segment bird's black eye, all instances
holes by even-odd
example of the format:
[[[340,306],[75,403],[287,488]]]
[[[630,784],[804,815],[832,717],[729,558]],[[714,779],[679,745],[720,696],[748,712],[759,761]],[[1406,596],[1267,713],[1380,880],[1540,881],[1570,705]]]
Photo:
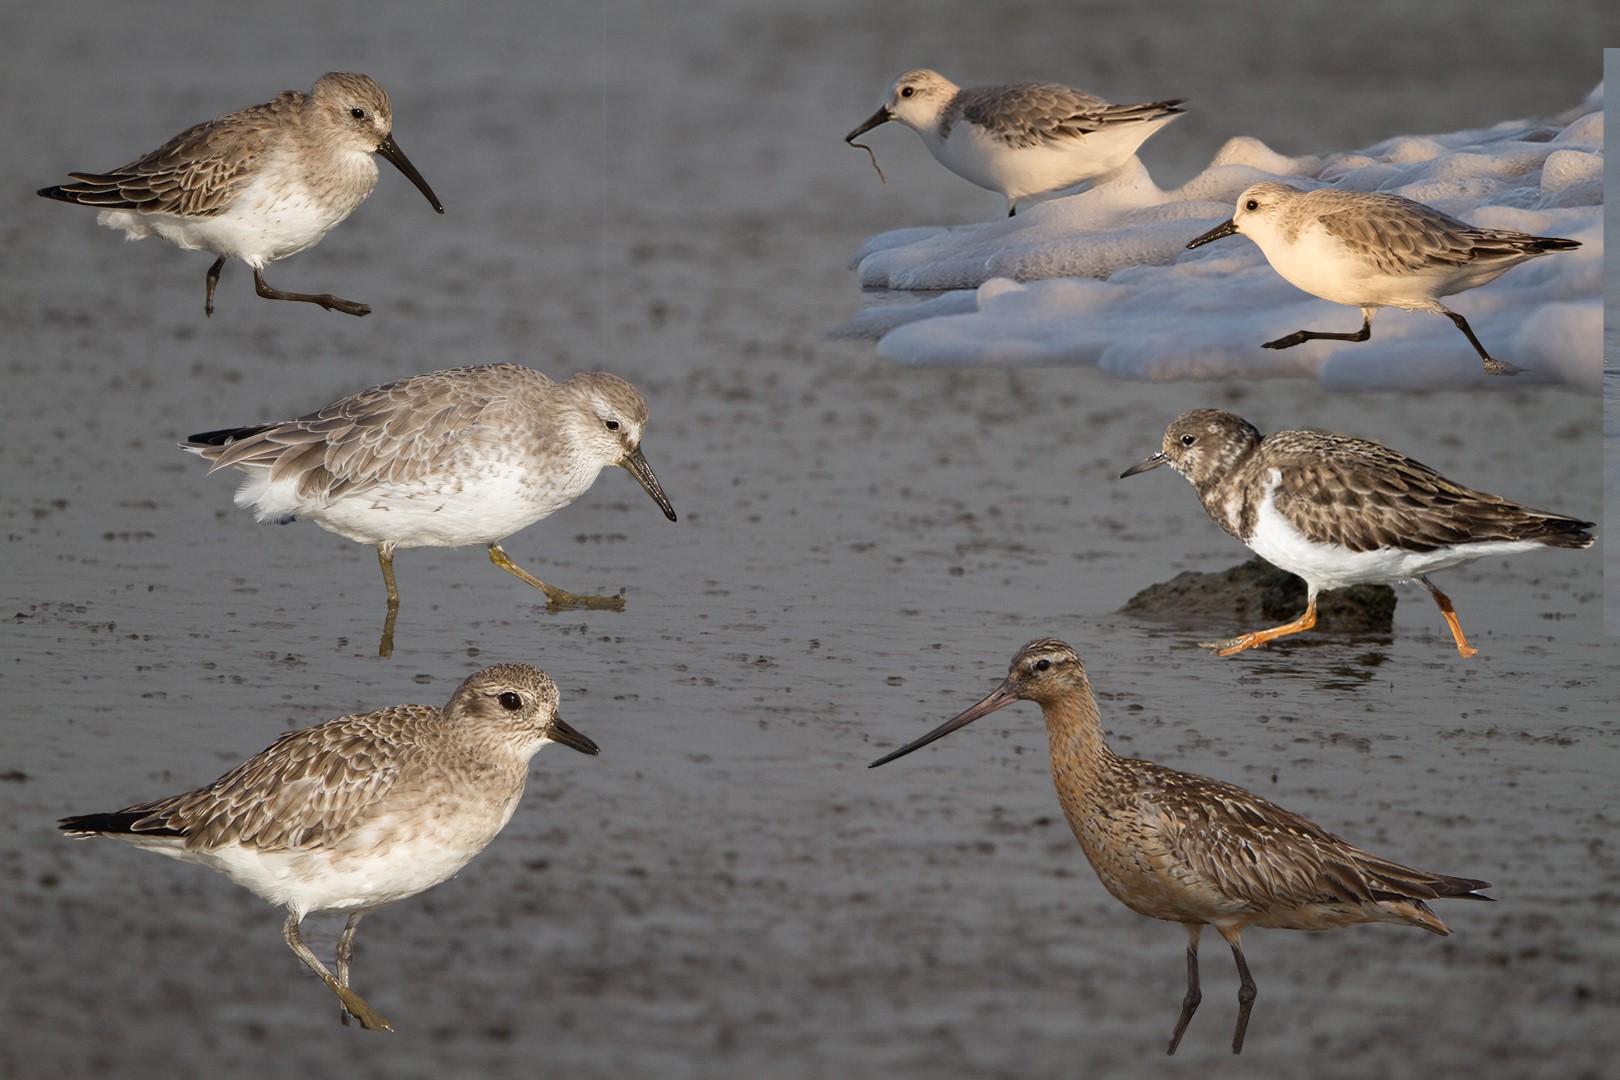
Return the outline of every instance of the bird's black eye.
[[[1252,198],[1247,200],[1244,205],[1245,210],[1252,212],[1258,210],[1259,204],[1258,200]]]
[[[606,429],[610,431],[616,431],[620,430],[621,425],[619,421],[614,419],[605,420]]]
[[[362,120],[366,118],[367,114],[364,108],[356,106],[350,109],[350,113],[351,117],[357,120]]]
[[[906,98],[912,97],[915,92],[915,88],[908,86],[900,90],[900,96]]]
[[[523,702],[522,697],[518,693],[511,691],[507,691],[499,694],[498,701],[502,707],[510,711],[515,711],[522,708]]]
[[[1188,434],[1183,434],[1180,438],[1180,442],[1183,447],[1190,447],[1195,444],[1196,440],[1195,436]]]
[[[1034,669],[1037,671],[1043,672],[1049,669],[1052,665],[1052,663],[1049,659],[1043,658],[1034,664]]]

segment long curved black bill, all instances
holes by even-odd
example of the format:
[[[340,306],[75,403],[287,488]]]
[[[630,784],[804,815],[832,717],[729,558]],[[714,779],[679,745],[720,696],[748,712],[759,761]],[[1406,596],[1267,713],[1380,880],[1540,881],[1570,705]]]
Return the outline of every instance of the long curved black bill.
[[[846,143],[852,142],[855,138],[876,127],[891,120],[893,116],[886,106],[881,108],[869,118],[845,137]]]
[[[1192,249],[1208,243],[1238,233],[1233,220],[1229,219],[1227,221],[1190,241],[1186,245],[1186,249]]]
[[[1008,683],[1004,681],[999,687],[977,703],[920,738],[871,763],[868,767],[874,768],[910,753],[990,713],[1014,703],[1017,699]]]
[[[546,732],[546,737],[550,740],[589,755],[596,755],[600,752],[596,743],[592,740],[573,728],[558,717],[553,720]]]
[[[673,522],[677,520],[677,515],[638,446],[627,453],[617,464],[627,469],[661,508],[667,519]]]
[[[1162,451],[1152,455],[1121,473],[1120,478],[1126,478],[1158,467],[1167,464],[1169,460]]]
[[[444,209],[435,193],[399,147],[390,134],[377,148],[377,152],[397,167],[425,196],[438,213],[443,214]]]

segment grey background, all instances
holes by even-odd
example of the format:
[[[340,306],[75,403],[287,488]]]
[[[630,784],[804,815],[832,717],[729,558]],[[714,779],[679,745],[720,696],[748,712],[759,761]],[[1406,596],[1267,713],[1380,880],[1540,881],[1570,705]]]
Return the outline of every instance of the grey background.
[[[902,68],[929,64],[962,82],[1060,78],[1118,100],[1184,95],[1190,110],[1144,154],[1161,184],[1185,180],[1236,132],[1293,154],[1564,110],[1598,82],[1610,4],[1286,4],[621,4],[543,11],[530,4],[14,5],[0,18],[0,172],[5,665],[0,670],[1,1075],[10,1076],[1070,1076],[1159,1069],[1237,1076],[1602,1075],[1617,1055],[1614,654],[1601,633],[1601,555],[1557,552],[1486,562],[1442,576],[1481,655],[1462,663],[1425,595],[1403,591],[1393,641],[1307,643],[1218,663],[1191,643],[1232,627],[1148,626],[1111,615],[1136,590],[1182,569],[1219,569],[1242,557],[1174,476],[1113,480],[1187,406],[1232,407],[1265,429],[1312,424],[1385,439],[1466,483],[1589,517],[1601,505],[1599,402],[1565,391],[1330,396],[1305,383],[1131,385],[1090,370],[904,370],[821,334],[863,303],[845,263],[866,235],[890,227],[989,218],[1000,202],[943,171],[908,132],[886,133],[884,186],[841,140]],[[399,1030],[386,1038],[338,1027],[332,1000],[278,941],[279,914],[217,876],[109,843],[67,843],[53,820],[203,784],[287,728],[400,701],[443,702],[465,672],[506,659],[536,662],[559,679],[566,718],[604,747],[596,760],[549,748],[509,830],[456,880],[374,916],[360,942],[355,984]],[[506,544],[518,562],[576,592],[626,588],[625,613],[552,616],[477,549],[402,553],[398,652],[373,656],[384,600],[372,552],[309,526],[260,527],[230,504],[233,484],[172,447],[190,431],[294,415],[373,382],[440,367],[499,360],[624,374],[652,404],[645,450],[683,517],[670,526],[626,476],[612,472],[575,505]],[[1228,1054],[1236,981],[1223,948],[1205,947],[1205,1002],[1175,1060],[1162,1053],[1182,992],[1182,934],[1117,906],[1094,879],[1057,812],[1035,709],[1022,705],[877,773],[864,764],[987,692],[1025,639],[1064,636],[1087,658],[1117,750],[1244,784],[1385,855],[1496,882],[1497,905],[1447,905],[1453,939],[1379,926],[1320,936],[1257,932],[1246,943],[1261,994],[1243,1058]],[[227,267],[214,320],[201,318],[205,255],[121,240],[83,212],[32,195],[70,170],[112,168],[195,122],[308,84],[331,68],[367,71],[392,92],[399,140],[448,207],[442,219],[387,165],[375,196],[318,247],[275,267],[275,284],[371,302],[365,321],[257,299],[242,265]],[[310,920],[323,952],[338,927]]]

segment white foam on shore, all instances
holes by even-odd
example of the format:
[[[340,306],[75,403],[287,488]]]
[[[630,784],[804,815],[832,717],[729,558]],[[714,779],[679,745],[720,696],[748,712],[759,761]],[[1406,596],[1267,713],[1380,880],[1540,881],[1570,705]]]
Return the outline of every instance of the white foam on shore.
[[[1289,376],[1314,378],[1331,387],[1363,389],[1558,382],[1595,389],[1601,384],[1603,139],[1602,85],[1580,105],[1549,121],[1517,121],[1439,136],[1398,136],[1361,151],[1287,158],[1249,137],[1231,138],[1203,172],[1175,191],[1160,191],[1138,161],[1090,191],[1020,205],[1019,216],[978,225],[897,230],[869,238],[854,260],[863,288],[949,291],[935,298],[872,306],[833,331],[834,336],[874,338],[882,356],[928,364],[1093,364],[1123,377],[1151,380]],[[1188,252],[1185,242],[1231,216],[1238,192],[1261,180],[1401,194],[1479,226],[1575,239],[1583,248],[1538,258],[1447,302],[1466,318],[1493,355],[1527,370],[1511,380],[1484,375],[1477,354],[1447,318],[1383,308],[1366,343],[1316,341],[1278,352],[1260,344],[1302,328],[1355,331],[1360,311],[1307,295],[1277,276],[1253,243],[1237,235]]]

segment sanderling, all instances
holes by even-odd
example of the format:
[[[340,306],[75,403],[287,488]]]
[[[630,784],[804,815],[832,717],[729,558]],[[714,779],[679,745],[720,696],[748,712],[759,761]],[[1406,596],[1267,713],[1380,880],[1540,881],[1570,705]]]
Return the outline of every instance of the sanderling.
[[[1161,450],[1122,473],[1122,479],[1166,464],[1190,480],[1211,519],[1267,561],[1304,579],[1308,588],[1307,611],[1292,623],[1205,645],[1226,656],[1315,626],[1317,593],[1358,584],[1413,580],[1431,594],[1442,612],[1461,656],[1473,656],[1450,600],[1425,575],[1482,558],[1547,547],[1586,548],[1593,544],[1593,523],[1533,509],[1456,484],[1421,463],[1372,441],[1316,431],[1280,431],[1264,437],[1244,419],[1217,409],[1197,409],[1179,415],[1166,429]]]
[[[607,373],[580,373],[560,383],[521,365],[503,364],[440,371],[369,388],[295,420],[197,434],[181,446],[212,462],[211,472],[231,466],[248,473],[234,500],[262,521],[288,521],[301,516],[348,539],[375,545],[390,599],[379,655],[390,656],[398,599],[392,564],[394,548],[487,544],[492,562],[546,593],[549,606],[623,610],[623,596],[578,596],[535,579],[505,555],[499,541],[569,504],[591,487],[602,468],[617,465],[629,471],[673,522],[677,516],[639,448],[648,415],[644,399],[627,381]]]
[[[1013,659],[1006,680],[988,696],[924,736],[872,763],[873,767],[889,762],[1020,699],[1040,705],[1048,730],[1052,772],[1061,805],[1085,855],[1110,895],[1143,916],[1181,923],[1187,931],[1188,990],[1167,1051],[1173,1054],[1200,1000],[1197,949],[1203,926],[1213,925],[1233,951],[1241,981],[1240,1006],[1232,1047],[1240,1053],[1256,989],[1242,951],[1241,934],[1248,926],[1316,931],[1376,922],[1412,925],[1442,936],[1452,933],[1425,903],[1436,898],[1493,899],[1477,892],[1490,883],[1413,869],[1362,851],[1304,818],[1240,787],[1143,760],[1120,758],[1107,745],[1094,693],[1080,658],[1068,644],[1050,637],[1028,643]]]
[[[258,295],[272,299],[308,302],[356,316],[368,315],[371,307],[330,295],[282,292],[268,286],[261,271],[265,264],[308,249],[359,206],[374,188],[379,174],[372,154],[384,155],[443,213],[439,199],[393,140],[391,102],[381,86],[364,74],[327,73],[316,82],[309,95],[287,90],[274,100],[194,126],[138,160],[105,174],[69,173],[77,183],[41,189],[40,196],[100,208],[99,224],[124,231],[129,240],[156,234],[183,249],[210,251],[218,256],[207,273],[205,312],[211,316],[218,277],[227,259],[238,258],[252,267]]]
[[[1058,84],[1036,82],[962,89],[932,70],[907,71],[892,82],[885,105],[846,137],[846,143],[882,123],[896,120],[918,132],[937,161],[974,184],[1006,196],[1011,217],[1020,199],[1062,189],[1105,176],[1128,162],[1147,138],[1182,112],[1180,98],[1132,105],[1114,105],[1086,92]]]
[[[450,879],[492,841],[512,817],[525,786],[531,757],[549,741],[595,755],[598,747],[560,719],[558,687],[544,672],[521,663],[489,667],[464,680],[443,709],[425,705],[399,705],[368,714],[355,714],[284,734],[274,744],[205,787],[113,812],[61,818],[60,829],[76,837],[109,836],[161,854],[210,867],[269,902],[289,909],[282,936],[294,953],[340,998],[345,1025],[352,1014],[368,1031],[392,1028],[349,984],[354,934],[363,915]],[[318,911],[350,914],[337,946],[335,976],[309,949],[298,930],[303,917]]]
[[[1302,330],[1264,344],[1264,348],[1285,349],[1313,339],[1366,341],[1375,310],[1385,306],[1446,315],[1463,333],[1481,357],[1487,375],[1513,375],[1522,369],[1489,356],[1462,315],[1442,305],[1437,298],[1486,284],[1519,263],[1547,253],[1580,247],[1578,241],[1472,227],[1429,206],[1393,194],[1323,189],[1306,192],[1280,183],[1262,182],[1241,192],[1233,218],[1187,243],[1189,249],[1238,232],[1253,239],[1276,272],[1296,287],[1333,302],[1362,308],[1363,328],[1353,334]]]

